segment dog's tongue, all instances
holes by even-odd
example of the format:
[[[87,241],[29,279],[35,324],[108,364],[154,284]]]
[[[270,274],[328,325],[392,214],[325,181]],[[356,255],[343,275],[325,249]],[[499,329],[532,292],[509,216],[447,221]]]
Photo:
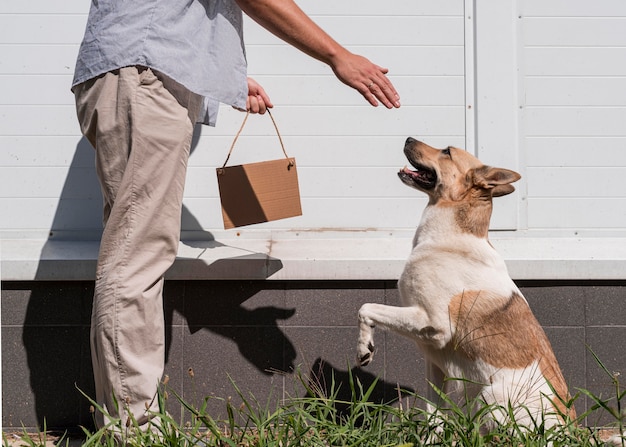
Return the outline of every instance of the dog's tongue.
[[[405,165],[399,172],[403,174],[412,177],[413,179],[425,182],[429,182],[433,180],[433,176],[431,172],[425,169],[421,169],[416,167],[415,169],[410,169]]]
[[[407,175],[414,177],[418,177],[424,174],[424,171],[417,169],[411,169],[409,168],[405,165],[401,170],[400,172]]]

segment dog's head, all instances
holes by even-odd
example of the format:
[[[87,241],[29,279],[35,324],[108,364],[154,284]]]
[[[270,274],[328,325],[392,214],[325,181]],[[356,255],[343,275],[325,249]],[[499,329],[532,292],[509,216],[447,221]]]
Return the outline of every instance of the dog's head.
[[[405,167],[399,171],[398,176],[405,184],[428,194],[431,200],[435,202],[442,200],[455,202],[479,199],[490,199],[512,193],[516,189],[510,184],[522,178],[519,174],[508,169],[496,168],[484,165],[478,159],[462,149],[451,147],[440,150],[409,137],[406,141],[404,148],[405,154],[413,169]]]

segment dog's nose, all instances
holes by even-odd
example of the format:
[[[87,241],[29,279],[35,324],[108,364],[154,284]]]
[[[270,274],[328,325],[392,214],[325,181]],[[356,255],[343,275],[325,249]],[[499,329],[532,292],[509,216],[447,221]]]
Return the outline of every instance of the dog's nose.
[[[406,147],[415,143],[416,142],[418,141],[411,137],[408,137],[405,142],[405,147]]]

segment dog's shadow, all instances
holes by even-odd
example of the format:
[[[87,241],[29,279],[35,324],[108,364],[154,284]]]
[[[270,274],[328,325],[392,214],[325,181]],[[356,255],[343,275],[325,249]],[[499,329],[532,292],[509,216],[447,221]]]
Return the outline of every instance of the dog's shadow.
[[[305,389],[304,398],[321,399],[325,406],[331,401],[336,416],[344,420],[353,420],[357,425],[362,421],[362,417],[351,414],[356,404],[366,402],[391,405],[406,397],[411,397],[415,395],[414,389],[397,383],[393,383],[382,380],[377,376],[358,367],[349,367],[349,369],[339,369],[321,358],[317,358],[311,367],[308,375],[300,378]]]

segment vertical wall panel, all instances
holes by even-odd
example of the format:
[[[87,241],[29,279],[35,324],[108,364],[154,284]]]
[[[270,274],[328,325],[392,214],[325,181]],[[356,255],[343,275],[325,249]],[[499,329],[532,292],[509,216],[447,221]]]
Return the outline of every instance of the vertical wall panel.
[[[623,205],[626,194],[626,83],[626,9],[623,2],[608,0],[588,2],[582,0],[547,2],[527,0],[520,2],[523,31],[519,45],[524,59],[520,67],[520,77],[524,90],[524,111],[523,148],[527,160],[528,182],[528,228],[533,229],[623,229],[626,218],[626,209]]]

